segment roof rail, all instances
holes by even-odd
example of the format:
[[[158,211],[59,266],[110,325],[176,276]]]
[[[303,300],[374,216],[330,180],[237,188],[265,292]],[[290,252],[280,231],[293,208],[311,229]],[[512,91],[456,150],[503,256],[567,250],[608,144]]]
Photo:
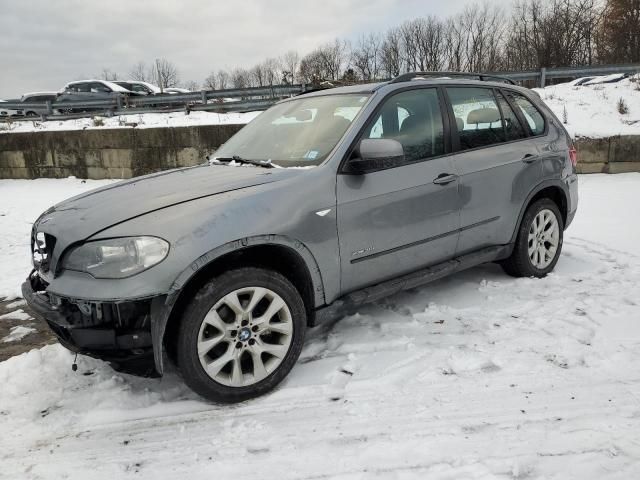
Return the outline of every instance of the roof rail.
[[[391,84],[409,81],[421,77],[443,78],[450,77],[456,77],[480,80],[481,81],[495,81],[507,83],[514,85],[517,84],[509,78],[501,76],[489,74],[466,72],[428,72],[418,71],[416,72],[411,72],[400,75],[390,81]]]

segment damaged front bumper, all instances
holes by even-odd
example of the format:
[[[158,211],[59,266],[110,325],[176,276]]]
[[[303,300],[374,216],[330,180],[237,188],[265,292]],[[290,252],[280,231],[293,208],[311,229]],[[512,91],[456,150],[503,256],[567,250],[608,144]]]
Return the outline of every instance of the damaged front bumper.
[[[155,376],[161,373],[162,366],[154,362],[154,348],[152,318],[154,314],[162,314],[166,297],[165,295],[119,302],[91,301],[60,297],[46,291],[47,285],[34,271],[22,285],[23,297],[35,314],[47,323],[62,345],[71,351],[107,361],[117,370],[142,376]]]

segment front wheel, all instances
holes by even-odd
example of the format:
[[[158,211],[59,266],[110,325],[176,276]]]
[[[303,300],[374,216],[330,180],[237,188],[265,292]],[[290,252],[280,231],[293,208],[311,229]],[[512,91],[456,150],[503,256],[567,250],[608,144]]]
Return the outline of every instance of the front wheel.
[[[253,267],[231,270],[211,280],[200,289],[184,312],[180,328],[177,349],[178,367],[187,385],[200,395],[215,402],[228,403],[243,401],[266,393],[282,381],[292,368],[301,352],[307,320],[305,306],[297,289],[282,275],[273,271]]]
[[[542,198],[529,206],[522,220],[511,257],[500,263],[507,274],[517,277],[535,277],[542,278],[552,271],[558,260],[562,249],[564,224],[562,217],[556,203],[547,198]]]

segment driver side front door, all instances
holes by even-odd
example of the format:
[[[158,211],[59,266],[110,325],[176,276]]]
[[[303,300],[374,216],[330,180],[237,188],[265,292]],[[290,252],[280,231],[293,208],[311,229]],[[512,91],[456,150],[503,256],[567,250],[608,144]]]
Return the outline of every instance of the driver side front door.
[[[460,227],[457,175],[450,157],[446,155],[448,148],[442,114],[443,99],[437,88],[416,88],[391,95],[375,115],[361,138],[393,138],[401,143],[405,151],[405,162],[400,166],[361,175],[337,174],[337,207],[341,270],[341,293],[345,293],[448,260],[454,256]]]

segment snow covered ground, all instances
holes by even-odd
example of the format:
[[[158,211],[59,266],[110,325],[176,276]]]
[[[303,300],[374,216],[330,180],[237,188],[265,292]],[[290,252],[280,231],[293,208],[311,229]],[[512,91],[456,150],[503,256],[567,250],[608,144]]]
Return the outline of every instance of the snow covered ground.
[[[574,138],[579,137],[599,138],[620,135],[640,135],[640,75],[612,83],[596,83],[614,76],[599,77],[583,85],[575,86],[575,81],[546,87],[542,89],[534,89],[553,111],[561,122],[566,121],[565,127]],[[627,113],[619,113],[618,102],[622,99],[627,109]]]
[[[0,300],[14,298],[20,296],[20,285],[30,270],[30,233],[33,222],[42,212],[52,205],[72,196],[104,185],[114,180],[82,180],[74,178],[66,179],[6,180],[0,180]]]
[[[57,344],[0,362],[0,477],[15,479],[70,478],[208,479],[213,478],[344,479],[625,479],[640,478],[640,263],[637,244],[640,227],[633,205],[640,203],[640,174],[581,176],[580,183],[581,204],[573,226],[566,232],[564,251],[554,274],[542,280],[509,278],[495,265],[483,266],[362,308],[359,313],[310,331],[302,357],[282,386],[269,396],[234,406],[211,406],[187,390],[174,373],[156,381],[118,374],[99,361],[79,357],[79,372],[71,372],[72,356]],[[1,221],[16,208],[22,213],[10,222],[30,223],[46,205],[42,200],[23,206],[27,193],[48,188],[48,197],[59,199],[89,186],[71,181],[0,181]],[[8,256],[25,256],[27,238],[15,237],[13,249],[4,250],[0,270],[16,287],[26,272],[4,270]]]
[[[234,113],[216,113],[200,111],[193,111],[188,115],[181,111],[166,113],[148,113],[105,117],[101,116],[68,120],[59,120],[43,122],[39,120],[20,121],[0,124],[0,134],[16,132],[49,131],[126,128],[142,128],[175,127],[202,125],[233,124],[246,124],[262,112]]]

